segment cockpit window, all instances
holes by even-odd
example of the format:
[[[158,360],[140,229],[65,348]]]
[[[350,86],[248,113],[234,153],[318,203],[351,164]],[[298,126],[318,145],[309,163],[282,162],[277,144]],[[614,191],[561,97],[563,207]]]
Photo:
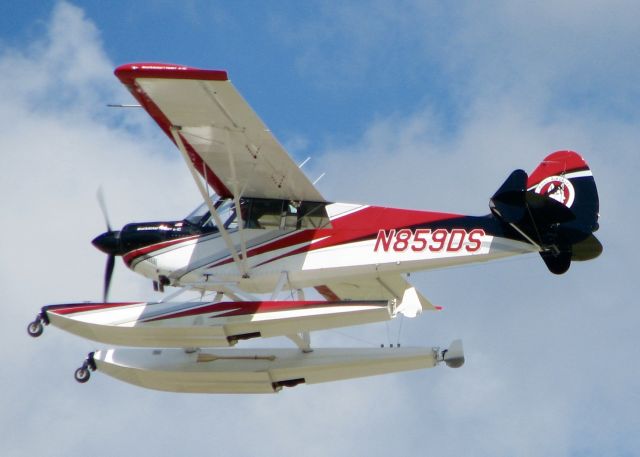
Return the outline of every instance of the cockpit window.
[[[235,208],[233,200],[225,200],[223,201],[218,201],[221,203],[214,205],[217,211],[221,221],[226,229],[237,228],[237,224],[235,214]],[[207,211],[207,216],[208,216],[203,225],[206,227],[216,228],[215,219]]]
[[[281,230],[294,229],[310,229],[327,228],[331,226],[326,210],[326,203],[322,202],[293,201],[269,199],[245,198],[239,200],[245,229],[277,229]],[[226,230],[238,229],[238,220],[234,201],[230,199],[218,199],[214,205]],[[214,219],[210,214],[207,203],[203,203],[184,219],[188,222],[208,231],[216,231],[217,227]]]
[[[200,205],[187,216],[183,219],[195,225],[199,225],[202,220],[209,214],[208,204],[204,202]]]
[[[259,199],[248,199],[242,202],[242,206],[243,218],[246,228],[281,229],[279,230],[296,229],[308,229],[329,228],[331,225],[326,210],[326,203],[322,202],[293,201],[266,199]]]
[[[214,219],[211,215],[207,203],[205,202],[200,205],[185,218],[186,221],[192,224],[211,231],[218,230]],[[215,202],[214,205],[221,220],[227,229],[232,229],[237,228],[237,223],[234,204],[233,200],[224,200],[220,199]]]

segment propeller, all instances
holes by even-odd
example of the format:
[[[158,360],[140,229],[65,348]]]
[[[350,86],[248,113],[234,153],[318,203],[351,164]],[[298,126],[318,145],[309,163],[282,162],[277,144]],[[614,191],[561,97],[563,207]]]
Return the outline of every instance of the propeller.
[[[108,255],[105,267],[102,301],[107,302],[108,295],[115,265],[115,256],[120,254],[120,231],[116,231],[112,230],[105,201],[103,189],[100,187],[97,192],[97,197],[105,222],[108,231],[104,233],[92,240],[92,244],[98,249]]]
[[[112,230],[109,219],[104,194],[103,188],[99,187],[97,191],[97,197],[107,228],[108,232],[112,232]]]
[[[103,303],[107,302],[111,281],[115,264],[115,255],[108,255],[106,264],[105,268],[103,290]]]

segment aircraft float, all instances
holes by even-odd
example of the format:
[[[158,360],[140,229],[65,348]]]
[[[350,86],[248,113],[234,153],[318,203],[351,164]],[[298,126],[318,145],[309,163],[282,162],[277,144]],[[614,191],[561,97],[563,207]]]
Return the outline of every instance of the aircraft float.
[[[423,311],[436,309],[405,277],[410,272],[490,261],[520,254],[538,253],[552,274],[563,274],[573,262],[597,258],[603,247],[592,233],[598,229],[599,205],[595,181],[585,160],[574,151],[560,151],[549,154],[529,176],[524,170],[514,170],[489,200],[490,212],[482,217],[327,201],[232,85],[226,72],[154,63],[136,63],[119,66],[114,73],[180,151],[204,201],[188,216],[178,220],[126,224],[120,231],[111,229],[102,197],[100,199],[108,230],[94,239],[92,244],[107,255],[102,302],[46,305],[28,327],[29,335],[38,337],[48,323],[70,333],[108,345],[125,346],[91,352],[74,376],[84,384],[95,370],[137,386],[168,391],[215,393],[275,393],[286,387],[433,367],[442,363],[455,368],[465,363],[461,340],[456,340],[448,347],[313,348],[309,332],[390,320],[399,315],[414,317]],[[151,280],[155,289],[178,288],[159,302],[107,302],[107,297],[116,257],[121,257],[128,268]],[[290,348],[235,348],[243,340],[286,336],[295,344]],[[200,292],[200,299],[178,300],[185,291]],[[305,299],[305,291],[312,288],[324,299]]]

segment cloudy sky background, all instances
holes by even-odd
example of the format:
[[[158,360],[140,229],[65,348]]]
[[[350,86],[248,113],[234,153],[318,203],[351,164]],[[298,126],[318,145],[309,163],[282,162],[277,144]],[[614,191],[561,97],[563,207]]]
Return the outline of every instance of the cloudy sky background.
[[[1,259],[3,318],[0,324],[0,454],[5,455],[167,455],[204,453],[239,455],[340,455],[619,456],[640,454],[638,335],[637,239],[640,96],[640,7],[633,1],[494,2],[457,2],[454,8],[440,2],[282,2],[261,7],[253,2],[81,2],[16,2],[6,6],[0,22]],[[566,275],[553,277],[535,255],[460,269],[413,274],[412,281],[444,311],[404,322],[314,335],[315,343],[347,346],[396,342],[399,331],[403,345],[444,345],[461,336],[468,360],[461,370],[437,369],[290,389],[273,396],[216,396],[161,393],[133,387],[96,373],[86,386],[72,380],[73,371],[96,345],[48,327],[40,340],[29,339],[24,328],[43,304],[100,298],[105,257],[88,243],[105,228],[94,194],[103,185],[113,224],[183,217],[198,201],[198,194],[177,151],[142,111],[107,109],[105,103],[132,101],[111,72],[116,65],[134,61],[160,61],[227,70],[236,86],[297,160],[313,157],[305,168],[312,179],[327,172],[319,186],[327,199],[478,214],[486,213],[488,198],[515,167],[531,171],[545,155],[560,148],[581,151],[593,169],[600,192],[602,256],[595,261],[574,265]],[[150,284],[118,264],[111,299],[156,299]]]

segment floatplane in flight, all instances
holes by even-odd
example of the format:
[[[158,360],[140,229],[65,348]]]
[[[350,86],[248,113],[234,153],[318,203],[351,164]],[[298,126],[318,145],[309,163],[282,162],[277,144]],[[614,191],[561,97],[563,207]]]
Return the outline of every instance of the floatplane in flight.
[[[319,348],[312,346],[309,332],[390,320],[399,315],[411,317],[436,308],[407,280],[410,272],[483,262],[521,254],[538,253],[552,274],[566,273],[572,262],[596,258],[603,248],[593,234],[598,228],[599,206],[594,177],[582,156],[569,150],[550,153],[530,175],[522,170],[513,171],[490,199],[488,215],[477,216],[332,202],[326,200],[231,84],[226,72],[162,64],[137,63],[119,66],[114,73],[171,140],[182,155],[202,197],[202,204],[188,216],[178,220],[126,224],[121,230],[112,230],[103,204],[108,230],[94,239],[92,244],[107,255],[103,301],[45,305],[28,327],[30,336],[38,337],[49,324],[76,335],[111,346],[126,346],[91,352],[75,374],[76,381],[86,382],[95,369],[130,384],[167,391],[219,393],[274,393],[286,387],[433,367],[441,363],[456,368],[464,363],[462,342],[455,340],[447,347]],[[128,268],[152,281],[155,289],[178,288],[159,302],[108,302],[107,297],[116,257],[121,257]],[[291,348],[237,348],[243,340],[287,336],[293,343]],[[179,300],[184,291],[200,292],[199,299]],[[316,299],[305,299],[313,288]]]

